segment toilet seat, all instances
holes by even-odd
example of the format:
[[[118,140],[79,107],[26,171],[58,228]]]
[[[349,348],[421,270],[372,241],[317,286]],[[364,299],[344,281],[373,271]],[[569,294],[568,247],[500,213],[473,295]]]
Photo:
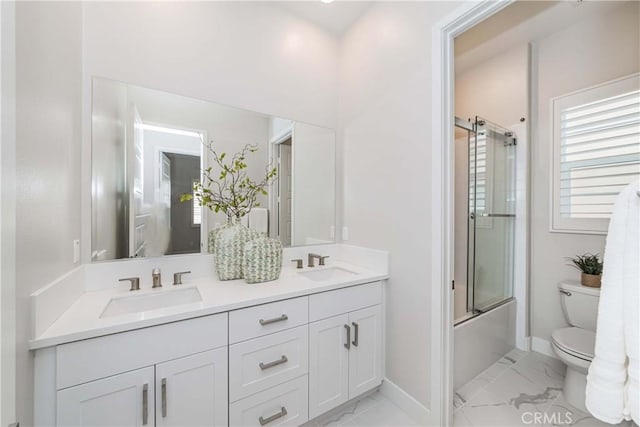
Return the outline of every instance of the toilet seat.
[[[595,332],[593,331],[575,327],[556,329],[552,334],[552,342],[559,350],[578,358],[588,362],[592,361],[594,357],[595,341]]]

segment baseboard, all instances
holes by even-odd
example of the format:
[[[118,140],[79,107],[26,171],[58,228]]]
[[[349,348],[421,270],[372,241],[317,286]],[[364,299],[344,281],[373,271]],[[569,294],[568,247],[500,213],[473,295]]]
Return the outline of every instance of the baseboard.
[[[402,389],[390,380],[385,378],[382,384],[380,391],[383,395],[395,404],[412,418],[416,422],[420,425],[431,425],[431,411]]]
[[[559,359],[553,350],[550,342],[544,339],[535,336],[531,338],[531,350],[542,354],[550,357]]]
[[[516,347],[520,350],[528,352],[532,350],[532,337],[526,336],[528,337],[516,337]]]

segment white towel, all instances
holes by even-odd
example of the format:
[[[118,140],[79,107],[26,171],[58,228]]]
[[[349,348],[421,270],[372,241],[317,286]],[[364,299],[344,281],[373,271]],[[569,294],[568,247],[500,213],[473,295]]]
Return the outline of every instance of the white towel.
[[[265,208],[253,208],[249,213],[249,227],[254,230],[263,233],[268,233],[268,210]]]
[[[639,408],[640,404],[639,382],[640,378],[640,200],[638,193],[640,189],[640,180],[626,187],[617,198],[609,227],[604,258],[604,266],[599,304],[596,337],[595,356],[590,366],[587,378],[586,406],[593,416],[607,423],[616,424],[624,420],[633,419],[636,423],[640,422]]]

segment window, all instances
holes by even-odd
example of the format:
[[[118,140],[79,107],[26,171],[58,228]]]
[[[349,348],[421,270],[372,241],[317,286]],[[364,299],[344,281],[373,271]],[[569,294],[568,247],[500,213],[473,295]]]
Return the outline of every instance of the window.
[[[489,160],[493,157],[489,151],[491,147],[487,142],[487,130],[477,132],[476,137],[476,144],[469,143],[469,212],[474,212],[476,224],[477,228],[492,228],[492,219],[484,215],[492,212],[490,201],[492,200],[493,168]]]
[[[192,202],[192,226],[200,226],[201,224],[201,219],[202,211],[200,202],[196,197],[196,191],[192,190],[193,195]],[[197,180],[194,184],[199,182]]]
[[[640,176],[640,74],[631,76],[561,97],[552,100],[554,153],[553,206],[552,231],[595,233],[606,233],[615,200],[622,189]]]

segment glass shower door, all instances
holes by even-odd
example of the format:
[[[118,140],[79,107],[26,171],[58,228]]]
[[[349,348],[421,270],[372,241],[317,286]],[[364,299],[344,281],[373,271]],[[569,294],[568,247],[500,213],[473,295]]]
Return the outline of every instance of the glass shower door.
[[[476,116],[475,134],[470,137],[469,146],[469,209],[468,232],[468,311],[475,313],[483,312],[505,301],[513,296],[513,272],[515,213],[515,148],[516,140],[510,131]]]

